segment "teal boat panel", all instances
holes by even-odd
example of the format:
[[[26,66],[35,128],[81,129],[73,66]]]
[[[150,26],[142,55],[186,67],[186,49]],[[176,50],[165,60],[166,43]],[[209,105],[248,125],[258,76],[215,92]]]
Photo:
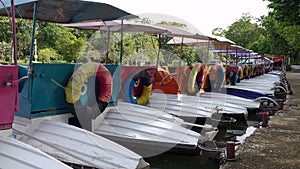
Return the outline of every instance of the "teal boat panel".
[[[111,72],[113,80],[113,90],[112,95],[111,97],[109,106],[116,106],[120,90],[121,86],[121,66],[119,65],[105,65],[110,72]]]
[[[62,109],[67,107],[66,99],[64,90],[50,80],[52,79],[54,80],[63,86],[66,86],[74,70],[74,64],[33,64],[33,71],[34,69],[33,76],[32,91],[31,96],[33,104],[32,105],[32,113],[39,113],[40,111],[44,111],[54,109]]]
[[[19,111],[15,113],[15,115],[27,118],[32,118],[53,115],[67,113],[69,112],[64,90],[52,81],[50,80],[52,79],[61,85],[66,86],[70,78],[74,71],[78,66],[75,67],[75,64],[33,64],[33,75],[32,92],[28,94],[29,90],[29,84],[27,79],[22,85],[22,90],[20,90],[19,95],[20,100],[19,101],[20,107]],[[116,105],[120,88],[120,84],[121,66],[117,65],[105,65],[111,73],[113,77],[113,94],[110,100],[109,106],[113,106]],[[88,84],[88,88],[92,89],[89,95],[93,94],[94,97],[97,91],[95,87],[95,80],[92,84]],[[28,67],[22,67],[19,72],[19,76],[25,76],[28,71]],[[31,100],[27,98],[31,94]]]
[[[20,89],[18,96],[19,94],[19,111],[15,112],[15,115],[18,116],[26,118],[31,118],[31,106],[32,106],[31,102],[28,98],[29,81],[28,80],[24,81],[21,91]],[[20,72],[20,69],[19,70]]]

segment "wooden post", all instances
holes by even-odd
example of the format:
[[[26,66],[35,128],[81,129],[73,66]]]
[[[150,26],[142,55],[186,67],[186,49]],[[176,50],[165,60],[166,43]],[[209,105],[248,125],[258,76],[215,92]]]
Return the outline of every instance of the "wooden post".
[[[234,161],[236,160],[235,153],[235,142],[233,141],[227,141],[226,143],[226,147],[227,161]]]

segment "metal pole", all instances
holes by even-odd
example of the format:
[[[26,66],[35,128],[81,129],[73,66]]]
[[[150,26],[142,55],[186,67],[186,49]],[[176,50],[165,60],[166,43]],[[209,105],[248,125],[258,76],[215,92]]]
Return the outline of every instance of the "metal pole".
[[[159,43],[157,57],[156,68],[158,69],[160,54],[160,50],[162,46],[162,37],[160,33],[158,36],[158,43]]]
[[[209,64],[207,63],[208,61],[209,51],[211,39],[209,39],[208,42],[207,49],[207,53],[205,57],[205,61],[202,63]]]
[[[237,60],[238,56],[238,49],[236,49],[236,59],[235,57],[236,64],[237,66],[237,62],[238,58]]]
[[[32,30],[31,39],[30,54],[29,66],[31,67],[32,65],[32,61],[34,53],[34,43],[35,31],[36,23],[37,7],[37,2],[35,2],[34,5],[34,12],[33,17]]]
[[[124,29],[123,31],[124,25],[123,26],[124,21],[122,18],[121,23],[121,34],[120,49],[120,64],[122,64],[123,50],[123,38],[124,34],[123,36],[124,32]]]
[[[108,57],[109,53],[110,41],[110,29],[108,29],[107,37],[108,35],[107,44],[106,55],[106,59],[105,63],[108,64]]]
[[[182,57],[183,51],[182,52],[183,48],[183,42],[184,38],[183,36],[181,40],[180,51],[180,58],[183,59]]]
[[[228,44],[226,47],[226,66],[227,64],[229,52],[228,49]]]
[[[31,100],[32,83],[33,79],[32,75],[33,69],[33,65],[32,61],[34,52],[34,41],[35,31],[36,23],[37,7],[37,2],[35,2],[34,5],[34,12],[33,16],[32,31],[31,40],[30,55],[29,66],[28,70],[29,82],[28,99]]]
[[[11,1],[12,17],[11,15],[12,19],[12,23],[13,39],[13,45],[14,51],[13,56],[14,60],[14,64],[17,65],[17,51],[18,53],[17,44],[17,34],[16,30],[15,15],[15,11],[14,0],[11,0]]]

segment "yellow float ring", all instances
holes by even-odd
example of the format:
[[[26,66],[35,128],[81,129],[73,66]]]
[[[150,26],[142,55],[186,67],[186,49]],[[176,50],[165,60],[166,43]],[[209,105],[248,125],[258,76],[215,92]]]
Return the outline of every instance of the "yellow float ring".
[[[189,75],[188,82],[188,94],[195,94],[195,92],[197,92],[194,87],[196,82],[196,80],[198,73],[202,73],[203,76],[204,74],[204,68],[203,64],[199,63],[196,63],[193,67]]]
[[[82,89],[86,80],[91,77],[94,76],[99,80],[99,92],[97,98],[98,99],[104,96],[106,99],[99,101],[108,102],[112,94],[112,80],[111,75],[108,69],[102,65],[97,63],[89,62],[91,63],[86,63],[77,68],[74,72],[69,80],[69,81],[66,88],[65,87],[66,100],[68,103],[73,104],[77,102],[80,98],[81,92],[82,94]]]

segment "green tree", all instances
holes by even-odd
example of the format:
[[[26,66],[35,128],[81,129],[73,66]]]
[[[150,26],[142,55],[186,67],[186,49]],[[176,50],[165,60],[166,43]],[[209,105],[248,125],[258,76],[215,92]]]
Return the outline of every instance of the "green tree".
[[[18,58],[20,59],[24,59],[30,55],[31,36],[31,26],[32,22],[30,20],[18,19],[16,20],[17,30],[17,35],[18,53]]]
[[[214,35],[224,37],[225,35],[225,29],[219,27],[214,29],[213,28],[212,33]]]
[[[59,24],[47,22],[38,22],[38,27],[36,32],[36,37],[38,44],[38,48],[41,49],[48,48],[52,48],[56,50],[56,45],[59,40],[64,37],[65,31],[66,28]]]
[[[1,60],[8,61],[10,61],[11,51],[10,53],[11,49],[11,46],[12,48],[11,44],[8,43],[4,41],[0,42],[0,56]]]
[[[296,62],[300,61],[299,53],[300,49],[300,33],[299,35],[300,27],[300,0],[267,0],[271,3],[267,6],[273,10],[269,14],[265,24],[268,30],[268,34],[273,41],[273,50],[274,54],[289,56]]]
[[[10,24],[10,20],[6,17],[4,17],[0,16],[0,25],[1,23],[0,32],[0,40],[6,42],[11,42],[12,40],[12,29]]]
[[[45,48],[38,51],[38,60],[41,61],[46,62],[50,62],[51,59],[56,59],[60,57],[57,53],[56,50],[55,50],[51,48]]]
[[[199,60],[201,60],[203,61],[207,54],[206,50],[204,50],[201,48],[194,46],[196,47],[187,46],[175,45],[171,45],[167,44],[168,41],[172,39],[172,37],[168,36],[163,36],[162,39],[162,50],[163,48],[162,54],[168,56],[170,55],[170,52],[178,56],[178,58],[179,59],[181,59],[189,65]],[[161,24],[163,24],[177,27],[185,29],[188,26],[186,25],[181,23],[173,22],[162,21]],[[179,58],[180,57],[180,53],[182,54],[181,58]],[[169,60],[167,59],[166,59],[164,60]]]
[[[268,14],[271,14],[274,19],[280,22],[286,23],[288,25],[299,25],[300,23],[300,0],[265,0],[270,2],[271,3],[267,6],[272,9],[274,9]]]
[[[56,56],[62,56],[65,60],[69,62],[74,61],[78,58],[80,52],[83,48],[85,43],[86,43],[86,37],[90,35],[90,32],[86,32],[86,31],[82,33],[78,30],[75,30],[71,28],[68,28],[64,27],[60,24],[44,22],[39,22],[39,25],[37,33],[38,48],[41,49],[45,49],[50,48],[55,49],[58,55]]]
[[[238,20],[229,26],[227,30],[225,30],[225,37],[233,41],[237,44],[241,46],[249,49],[252,45],[254,43],[256,43],[257,39],[261,36],[263,32],[263,28],[259,27],[260,26],[256,23],[255,22],[256,18],[255,18],[248,13],[244,13],[242,17]]]
[[[0,32],[0,58],[3,60],[9,61],[11,56],[11,51],[10,53],[12,46],[12,29],[10,24],[10,20],[6,17],[0,17],[0,25],[1,23]]]
[[[86,41],[84,38],[78,38],[70,32],[67,31],[63,33],[64,38],[62,38],[58,39],[55,43],[55,47],[59,54],[63,56],[64,60],[68,61],[69,62],[76,61],[76,60],[78,57],[80,52],[83,48]]]

